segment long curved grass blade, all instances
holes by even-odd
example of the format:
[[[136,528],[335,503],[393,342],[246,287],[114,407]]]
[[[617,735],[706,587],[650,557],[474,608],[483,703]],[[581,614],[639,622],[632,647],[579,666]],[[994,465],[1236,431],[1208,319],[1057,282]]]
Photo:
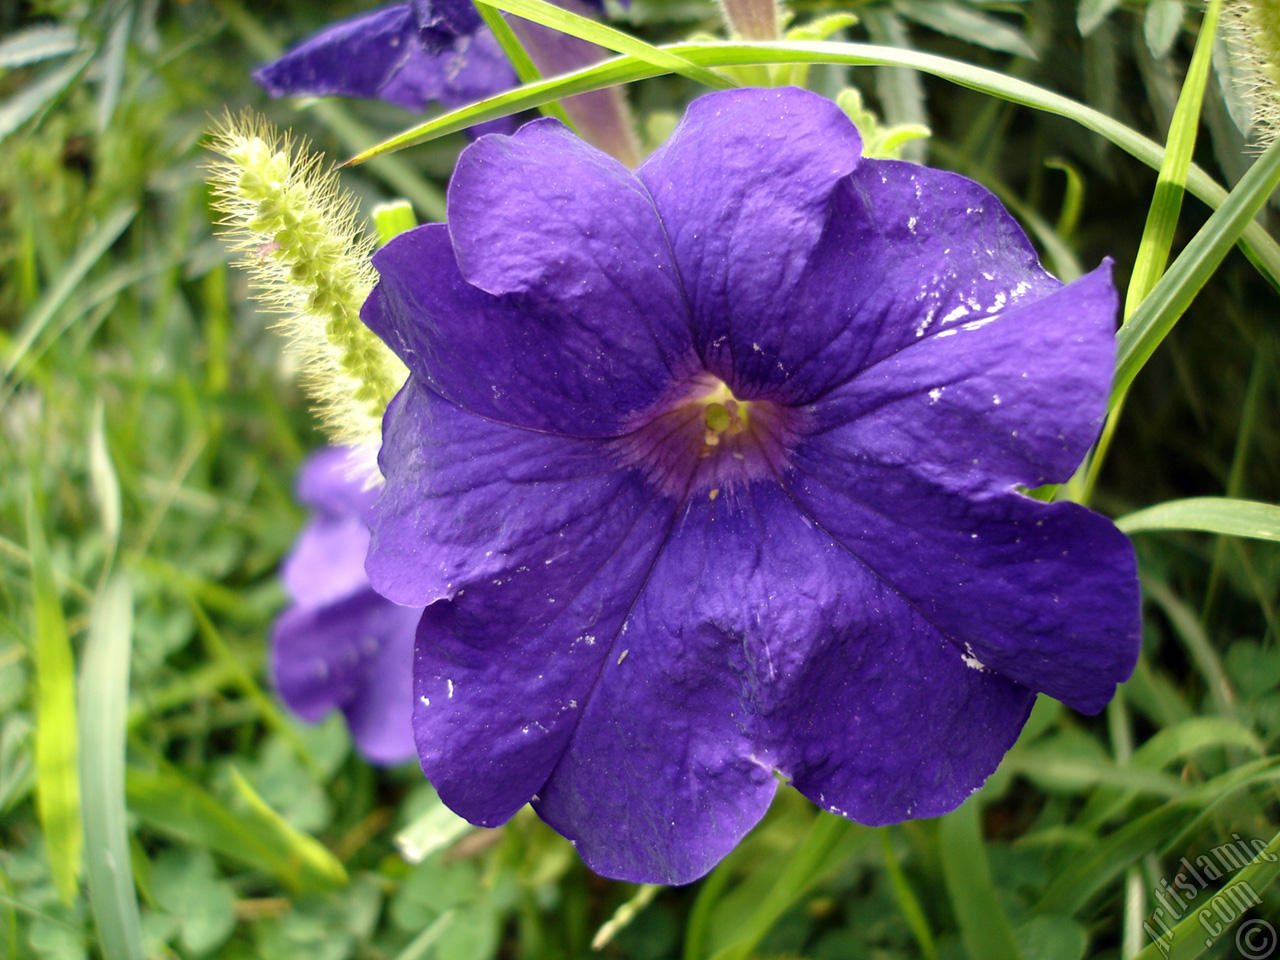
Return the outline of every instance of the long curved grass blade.
[[[1086,845],[1081,854],[1059,872],[1034,908],[1034,913],[1074,915],[1099,893],[1108,888],[1132,865],[1148,853],[1174,849],[1188,830],[1213,810],[1216,804],[1251,786],[1274,782],[1280,778],[1280,771],[1274,758],[1264,758],[1237,767],[1138,817],[1106,837]]]
[[[981,833],[980,806],[976,796],[971,798],[939,821],[939,844],[946,887],[966,952],[972,960],[1018,960],[1020,955],[1008,916],[998,899]]]
[[[522,83],[534,82],[542,79],[542,75],[518,37],[498,10],[489,4],[476,0],[475,5],[477,11],[496,39]],[[554,101],[542,106],[541,110],[546,115],[557,119],[576,132],[576,126],[559,102]]]
[[[1196,45],[1169,129],[1165,151],[1127,292],[1124,314],[1126,320],[1164,272],[1181,208],[1185,185],[1195,145],[1222,0],[1211,0],[1206,10]]]
[[[1116,521],[1117,527],[1127,533],[1171,530],[1208,532],[1280,542],[1280,506],[1254,501],[1214,497],[1200,497],[1165,502],[1127,515]]]
[[[771,43],[718,42],[689,42],[659,47],[701,66],[731,66],[784,63],[827,63],[854,66],[866,65],[910,68],[1013,103],[1069,119],[1103,137],[1148,166],[1158,170],[1165,154],[1162,146],[1103,113],[1064,96],[1002,73],[932,54],[868,44],[827,41],[790,41]],[[564,75],[504,92],[411,128],[350,158],[344,165],[362,163],[385,154],[570,95],[653,77],[669,72],[633,56],[621,56]],[[1280,291],[1280,245],[1258,224],[1248,222],[1240,236],[1241,247],[1272,285]],[[1211,207],[1218,208],[1227,200],[1228,192],[1194,164],[1187,175],[1187,189]]]
[[[131,766],[127,772],[127,796],[129,809],[148,824],[274,876],[290,888],[299,891],[322,891],[345,885],[348,877],[339,860],[317,841],[286,823],[257,796],[239,774],[233,774],[238,789],[247,800],[247,811],[232,811],[195,783],[170,770],[151,771]]]
[[[130,204],[117,209],[103,220],[97,228],[83,243],[67,268],[48,292],[36,305],[24,321],[4,362],[4,373],[6,377],[11,375],[39,335],[73,291],[77,289],[86,275],[131,223],[137,212],[137,207]]]
[[[80,869],[83,840],[80,812],[80,785],[77,766],[78,741],[73,656],[44,533],[33,501],[28,506],[28,547],[31,559],[34,618],[34,639],[37,680],[36,709],[36,780],[37,808],[54,883],[62,902],[70,904],[75,897]]]
[[[850,852],[849,844],[860,845],[872,839],[872,831],[843,818],[824,812],[819,812],[801,843],[778,875],[777,879],[730,942],[713,954],[712,960],[743,960],[752,955],[759,943],[787,909]]]
[[[632,35],[542,0],[487,0],[493,7],[590,42],[602,47],[635,57],[667,72],[673,72],[714,89],[726,89],[735,86],[732,80],[692,63],[669,50],[651,45]]]
[[[129,581],[121,573],[109,580],[93,604],[90,629],[81,669],[81,771],[86,870],[91,904],[103,954],[106,960],[143,960],[143,936],[131,865],[126,814],[124,775],[126,723],[133,626],[133,598]]]
[[[1227,198],[1192,239],[1117,334],[1117,370],[1112,392],[1111,406],[1121,398],[1138,372],[1175,324],[1233,246],[1252,223],[1253,218],[1280,182],[1280,143],[1278,139],[1253,164]]]

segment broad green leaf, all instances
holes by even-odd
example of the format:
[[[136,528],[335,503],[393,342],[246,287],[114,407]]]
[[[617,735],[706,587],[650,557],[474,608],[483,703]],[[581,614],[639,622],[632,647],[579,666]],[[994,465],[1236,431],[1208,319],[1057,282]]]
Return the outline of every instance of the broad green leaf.
[[[133,615],[133,594],[128,580],[120,573],[108,581],[93,604],[81,671],[81,773],[86,863],[90,900],[105,960],[143,960],[143,937],[130,860],[124,781],[125,741]]]
[[[64,903],[70,904],[75,898],[83,848],[83,836],[80,812],[80,785],[77,766],[78,746],[74,662],[62,608],[55,584],[50,556],[34,501],[28,504],[28,548],[31,559],[34,618],[33,629],[37,682],[36,705],[36,778],[37,808],[55,886]]]
[[[1164,153],[1163,148],[1125,125],[1081,103],[1005,74],[923,52],[866,44],[821,41],[756,44],[733,42],[692,42],[661,47],[703,67],[787,63],[820,63],[893,66],[918,70],[995,97],[1072,120],[1083,127],[1101,135],[1148,166],[1159,169]],[[652,77],[668,72],[632,56],[622,56],[563,75],[501,93],[404,131],[346,161],[349,166],[483,122],[506,116],[565,96]],[[1269,282],[1280,291],[1280,245],[1262,227],[1245,217],[1243,230],[1237,234],[1242,248]],[[1187,189],[1212,207],[1219,207],[1227,201],[1228,193],[1194,164],[1187,175]],[[1237,206],[1245,203],[1233,190]]]
[[[901,15],[939,32],[988,49],[1033,59],[1038,57],[1022,33],[995,17],[951,0],[894,0],[893,7]]]
[[[433,791],[425,809],[407,826],[395,835],[395,843],[403,858],[412,864],[420,863],[433,853],[448,847],[475,828],[466,820],[449,810]]]
[[[972,960],[1018,960],[1020,954],[1009,919],[997,895],[981,831],[981,805],[978,797],[974,796],[939,821],[938,839],[946,888],[966,952]]]
[[[1169,501],[1129,514],[1116,520],[1116,526],[1127,534],[1169,530],[1201,531],[1280,542],[1280,506],[1253,501],[1214,497],[1203,497]]]
[[[231,810],[197,785],[171,770],[157,771],[131,767],[127,771],[127,794],[129,809],[148,824],[271,875],[293,889],[301,891],[331,889],[347,883],[346,872],[336,858],[316,840],[292,828],[260,800],[249,801],[245,810]],[[236,786],[245,799],[256,796],[243,778],[236,775]]]

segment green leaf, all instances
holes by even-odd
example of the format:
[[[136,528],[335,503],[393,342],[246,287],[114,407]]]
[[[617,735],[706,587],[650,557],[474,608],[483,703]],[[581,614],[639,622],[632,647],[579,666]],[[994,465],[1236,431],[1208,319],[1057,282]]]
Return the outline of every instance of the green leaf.
[[[1215,945],[1229,940],[1225,928],[1218,932],[1216,941],[1205,937],[1206,932],[1212,932],[1203,923],[1204,910],[1194,910],[1182,919],[1167,936],[1150,944],[1136,955],[1136,960],[1193,960]],[[1234,907],[1245,903],[1256,903],[1280,874],[1280,834],[1277,834],[1256,857],[1211,899]],[[1263,937],[1253,942],[1254,947],[1267,949],[1246,950],[1249,942],[1233,944],[1242,956],[1263,958],[1271,955],[1275,946],[1275,930],[1268,925],[1265,930],[1259,930]]]
[[[1229,251],[1251,225],[1254,217],[1280,182],[1280,140],[1276,140],[1255,162],[1221,205],[1192,239],[1117,334],[1117,370],[1112,392],[1112,404],[1122,396],[1138,372],[1185,311]]]
[[[107,547],[108,569],[119,543],[122,511],[120,485],[107,447],[104,404],[100,396],[96,402],[90,428],[88,461],[91,485]]]
[[[901,15],[939,32],[988,49],[1037,60],[1036,53],[1023,34],[999,19],[974,8],[962,5],[951,0],[894,0],[893,7]]]
[[[1081,35],[1087,37],[1111,15],[1120,5],[1120,0],[1079,0],[1077,11],[1077,25]]]
[[[236,787],[247,803],[247,810],[232,811],[198,786],[171,770],[157,771],[133,767],[127,769],[127,797],[130,810],[151,825],[234,860],[270,874],[294,890],[327,890],[346,884],[347,874],[335,857],[315,840],[291,827],[255,795],[243,778],[236,775]]]
[[[37,682],[36,721],[36,777],[37,807],[54,882],[63,903],[71,904],[75,897],[83,847],[83,836],[80,815],[80,785],[77,766],[78,740],[73,656],[44,535],[33,500],[28,506],[28,547],[31,559]]]
[[[1084,847],[1054,878],[1035,908],[1035,913],[1074,915],[1099,893],[1113,884],[1129,867],[1148,853],[1169,848],[1179,843],[1184,831],[1210,813],[1218,802],[1247,787],[1280,779],[1280,769],[1274,759],[1267,758],[1242,765],[1190,790],[1185,794],[1130,821],[1114,832]]]
[[[1177,636],[1183,643],[1207,685],[1216,710],[1224,716],[1233,717],[1237,714],[1236,699],[1217,652],[1197,614],[1165,584],[1149,574],[1143,581],[1144,591],[1163,611]]]
[[[713,955],[712,960],[743,960],[752,955],[759,943],[786,910],[849,854],[848,845],[855,842],[859,846],[871,839],[872,830],[822,810],[817,815],[801,843],[778,875],[776,880],[732,940]]]
[[[1124,319],[1128,320],[1141,300],[1147,296],[1165,269],[1178,219],[1197,134],[1221,5],[1220,0],[1212,0],[1206,11],[1193,55],[1170,126],[1165,153],[1150,206],[1125,302]],[[1169,0],[1159,0],[1148,10],[1148,25],[1152,10]],[[1180,22],[1180,11],[1175,31]]]
[[[5,140],[29,120],[61,96],[75,81],[88,65],[92,54],[85,52],[56,69],[51,70],[39,79],[18,90],[14,95],[0,103],[0,143]]]
[[[491,0],[491,6],[570,35],[589,41],[607,49],[630,55],[647,62],[665,71],[673,72],[715,89],[726,89],[735,86],[731,80],[689,62],[679,55],[647,43],[632,35],[541,0]]]
[[[86,864],[91,904],[105,960],[143,960],[143,936],[130,859],[124,781],[125,741],[133,610],[133,595],[128,579],[118,574],[105,585],[93,604],[81,671],[81,772]]]
[[[533,82],[542,78],[542,74],[505,18],[490,4],[476,0],[475,7],[481,18],[494,35],[522,83]],[[553,101],[540,107],[544,114],[558,119],[570,129],[576,131],[575,125],[560,103]]]
[[[1116,520],[1116,526],[1126,533],[1133,533],[1172,530],[1209,532],[1263,540],[1280,541],[1280,506],[1254,501],[1215,497],[1202,497],[1168,501],[1127,515]]]
[[[412,206],[407,200],[397,200],[375,206],[371,214],[380,244],[384,245],[400,234],[418,226],[418,222]]]
[[[0,71],[30,64],[74,52],[79,46],[77,35],[73,28],[63,25],[39,25],[14,32],[0,42]]]
[[[24,320],[4,361],[4,374],[10,377],[28,350],[71,293],[78,288],[89,271],[104,255],[130,224],[138,211],[134,205],[125,205],[110,213],[83,242],[69,265]]]
[[[1158,60],[1168,54],[1181,29],[1185,11],[1183,0],[1150,0],[1144,18],[1144,39],[1152,55]]]
[[[234,895],[229,885],[219,879],[213,859],[204,849],[177,848],[164,851],[153,865],[153,883],[157,904],[177,919],[182,944],[191,954],[204,954],[220,946],[229,938],[235,927]]]
[[[982,837],[980,820],[981,806],[978,796],[972,796],[962,805],[939,821],[939,845],[946,888],[966,952],[972,960],[1017,960],[1021,957],[1008,916],[999,901]]]

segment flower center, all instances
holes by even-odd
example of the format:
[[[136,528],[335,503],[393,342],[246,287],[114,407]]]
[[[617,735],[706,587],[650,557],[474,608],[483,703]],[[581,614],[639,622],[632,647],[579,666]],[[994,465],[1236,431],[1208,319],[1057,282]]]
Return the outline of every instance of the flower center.
[[[785,468],[787,452],[793,435],[794,411],[768,399],[743,400],[736,397],[726,383],[708,373],[702,373],[678,383],[654,408],[638,419],[636,428],[618,441],[624,458],[631,464],[639,466],[663,492],[678,498],[701,493],[713,498],[751,480],[777,475]]]

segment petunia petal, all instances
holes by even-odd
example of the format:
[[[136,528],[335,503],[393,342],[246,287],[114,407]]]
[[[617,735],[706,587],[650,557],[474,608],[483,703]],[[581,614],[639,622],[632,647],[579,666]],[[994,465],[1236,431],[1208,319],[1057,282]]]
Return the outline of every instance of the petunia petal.
[[[404,65],[417,44],[414,13],[409,4],[396,4],[333,24],[287,52],[284,56],[258,69],[252,76],[272,97],[307,95],[320,96],[330,95],[374,98]]]
[[[363,519],[377,497],[377,489],[366,487],[360,475],[360,465],[349,448],[326,448],[308,458],[299,473],[296,485],[298,501],[314,510],[314,514],[302,531],[282,568],[282,576],[292,601],[304,607],[315,607],[334,602],[369,587],[364,570],[364,560],[369,541],[369,533]]]
[[[522,311],[516,297],[491,295],[469,284],[458,270],[447,227],[432,224],[401,234],[374,255],[373,262],[382,277],[362,309],[363,321],[398,353],[417,379],[454,403],[480,416],[529,429],[585,437],[617,436],[628,431],[635,413],[651,406],[673,378],[665,350],[674,347],[670,339],[658,343],[664,320],[654,320],[651,328],[627,305],[614,310],[621,293],[604,298],[597,314],[576,315],[570,307],[560,314]],[[636,291],[637,304],[648,295]]]
[[[1019,226],[990,192],[975,182],[955,174],[898,161],[864,160],[833,194],[823,234],[784,297],[761,304],[761,310],[736,313],[731,332],[737,381],[745,391],[769,392],[792,403],[810,403],[857,373],[942,328],[982,318],[1046,296],[1061,285],[1040,267],[1036,253]]]
[[[462,589],[497,580],[525,579],[524,573],[612,547],[656,495],[633,474],[619,468],[613,449],[604,442],[564,437],[510,427],[463,411],[411,379],[390,405],[384,423],[384,442],[380,459],[387,482],[369,518],[373,536],[366,567],[376,590],[387,598],[410,605],[426,605],[455,595]],[[515,604],[521,602],[519,590],[508,590]]]
[[[1006,311],[942,328],[866,369],[813,406],[813,429],[823,435],[816,442],[834,464],[844,459],[901,465],[953,490],[1005,490],[1016,483],[1031,487],[1068,480],[1098,434],[1105,415],[1114,361],[1117,296],[1110,279],[1110,264],[1038,300]]]
[[[580,140],[556,120],[543,119],[526,124],[511,138],[484,138],[467,148],[459,158],[448,192],[449,226],[460,272],[468,282],[494,295],[509,294],[528,313],[555,316],[564,335],[571,337],[578,363],[606,368],[615,354],[633,355],[657,372],[692,352],[691,321],[661,222],[646,189],[621,163]]]
[[[1008,678],[1090,713],[1100,710],[1134,669],[1139,645],[1139,596],[1132,545],[1108,520],[1073,503],[1042,503],[1012,492],[966,497],[936,485],[909,470],[856,460],[856,454],[822,445],[820,437],[797,448],[788,485],[797,503],[839,543],[969,657]]]
[[[612,649],[568,749],[534,804],[541,817],[574,841],[585,861],[600,873],[641,882],[688,883],[709,869],[758,821],[773,794],[775,765],[826,807],[875,823],[953,808],[986,779],[1017,735],[1035,695],[1009,680],[966,668],[959,652],[803,515],[776,484],[760,481],[718,496],[691,499]],[[957,745],[948,732],[964,727],[967,741]]]
[[[413,756],[411,663],[414,629],[422,610],[392,604],[369,589],[366,579],[364,587],[339,600],[317,607],[294,606],[278,619],[272,637],[273,678],[285,703],[304,720],[316,722],[331,709],[342,709],[361,753],[374,763],[399,764]],[[357,567],[364,553],[355,556]]]
[[[831,101],[795,87],[770,90],[731,90],[707,95],[693,102],[671,138],[642,164],[636,173],[652,195],[668,235],[698,329],[699,348],[709,369],[725,380],[731,373],[735,352],[750,351],[751,337],[729,337],[744,318],[783,314],[827,221],[829,201],[839,181],[859,164],[860,138],[849,118]]]

